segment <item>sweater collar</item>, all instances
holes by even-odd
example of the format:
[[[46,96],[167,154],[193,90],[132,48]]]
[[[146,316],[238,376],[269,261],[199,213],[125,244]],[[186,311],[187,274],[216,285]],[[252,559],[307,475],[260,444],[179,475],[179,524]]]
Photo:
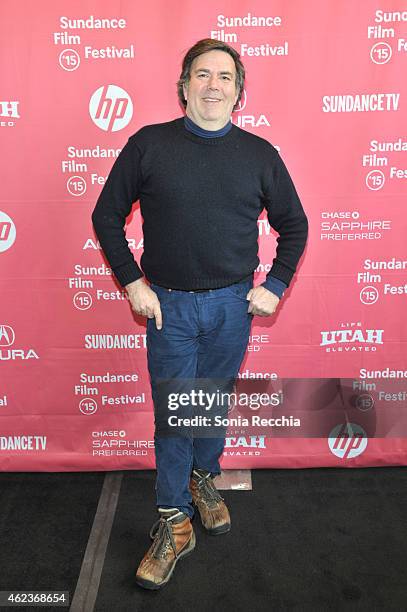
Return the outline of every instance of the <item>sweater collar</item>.
[[[198,136],[205,138],[215,138],[224,136],[231,130],[232,126],[232,122],[230,121],[222,128],[218,130],[213,131],[204,129],[199,126],[194,122],[187,116],[184,116],[184,124],[186,129],[190,132]]]

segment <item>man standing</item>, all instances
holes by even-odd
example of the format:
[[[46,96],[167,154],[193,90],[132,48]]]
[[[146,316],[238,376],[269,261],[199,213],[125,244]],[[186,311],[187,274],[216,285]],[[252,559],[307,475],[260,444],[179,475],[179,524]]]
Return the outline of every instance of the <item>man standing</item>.
[[[158,431],[159,381],[163,379],[176,381],[197,379],[234,381],[246,352],[253,315],[268,316],[274,312],[284,291],[290,283],[306,242],[308,228],[307,219],[289,174],[276,149],[266,141],[231,124],[231,113],[238,106],[244,87],[244,69],[237,51],[221,41],[205,39],[196,43],[185,55],[178,87],[178,95],[187,116],[169,122],[144,127],[130,138],[113,166],[93,213],[92,220],[102,248],[119,283],[126,288],[133,311],[147,317],[147,356],[156,418],[155,445],[157,475],[156,489],[159,518],[150,532],[153,542],[137,569],[136,582],[145,588],[158,589],[169,581],[177,560],[195,549],[195,537],[191,522],[195,506],[208,533],[216,535],[231,530],[230,514],[212,479],[220,472],[219,460],[224,448],[225,437],[167,436]],[[253,288],[253,272],[258,265],[258,218],[265,206],[269,223],[279,233],[276,258],[264,284]],[[125,239],[124,225],[133,203],[139,199],[143,221],[144,249],[139,269]]]

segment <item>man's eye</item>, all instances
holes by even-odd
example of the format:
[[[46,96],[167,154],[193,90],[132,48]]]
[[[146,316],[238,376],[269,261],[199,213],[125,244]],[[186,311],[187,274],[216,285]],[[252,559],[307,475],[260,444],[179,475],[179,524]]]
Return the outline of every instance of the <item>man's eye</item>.
[[[226,80],[230,81],[231,80],[230,77],[229,78],[226,74],[225,76],[224,74],[223,79]]]

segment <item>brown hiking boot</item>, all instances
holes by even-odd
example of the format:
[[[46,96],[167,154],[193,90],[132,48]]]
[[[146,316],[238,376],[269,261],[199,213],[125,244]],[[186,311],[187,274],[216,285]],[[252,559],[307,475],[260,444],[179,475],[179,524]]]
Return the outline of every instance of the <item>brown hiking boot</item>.
[[[191,476],[190,483],[190,489],[193,501],[199,512],[203,526],[212,535],[218,535],[230,531],[231,527],[231,521],[228,509],[223,499],[217,490],[211,477],[211,473],[204,470],[194,469]]]
[[[136,583],[140,586],[147,589],[159,589],[169,581],[178,559],[191,553],[195,546],[195,536],[192,525],[188,516],[177,509],[159,509],[160,518],[150,530],[150,535],[154,540],[141,562],[136,573]]]

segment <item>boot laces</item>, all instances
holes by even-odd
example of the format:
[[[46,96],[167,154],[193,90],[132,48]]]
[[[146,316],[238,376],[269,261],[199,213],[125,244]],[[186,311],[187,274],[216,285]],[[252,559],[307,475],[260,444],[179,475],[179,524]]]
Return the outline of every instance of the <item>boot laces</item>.
[[[223,497],[219,493],[215,487],[212,481],[210,472],[204,475],[201,475],[195,472],[199,477],[196,481],[201,496],[204,502],[209,506],[214,507],[218,502],[223,501]]]
[[[167,518],[161,517],[155,522],[150,531],[150,537],[154,539],[151,552],[151,555],[156,558],[164,558],[171,545],[176,559],[178,556],[172,530],[172,526],[171,521],[184,513],[179,512],[174,515]]]

